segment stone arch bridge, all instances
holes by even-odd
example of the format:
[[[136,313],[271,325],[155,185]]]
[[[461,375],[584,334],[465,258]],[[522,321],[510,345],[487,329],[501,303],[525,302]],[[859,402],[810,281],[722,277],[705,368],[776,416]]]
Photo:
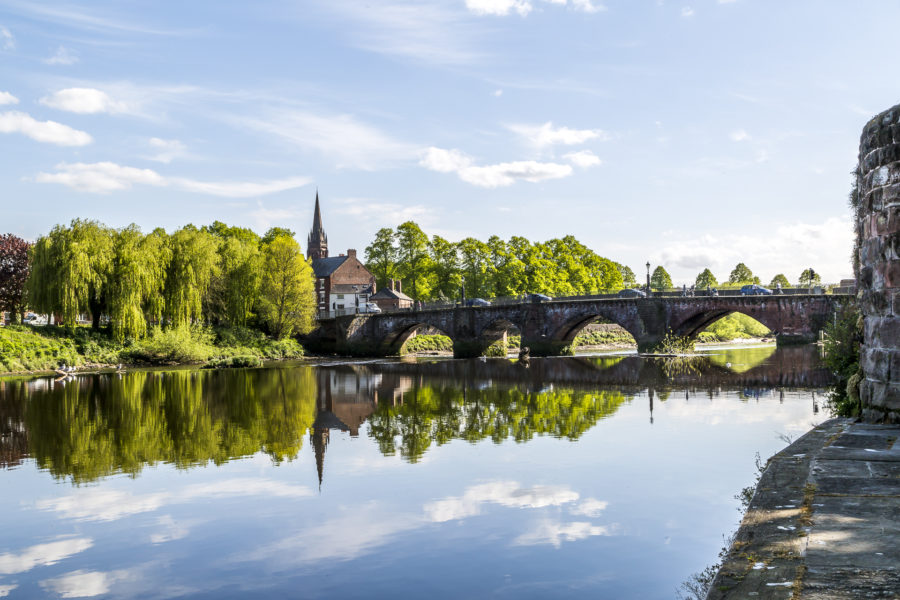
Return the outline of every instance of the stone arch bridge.
[[[715,321],[733,312],[744,313],[774,331],[778,344],[813,342],[819,333],[849,295],[813,295],[731,296],[711,297],[663,297],[628,299],[572,299],[535,303],[529,302],[478,307],[461,307],[390,313],[350,315],[321,320],[319,329],[312,333],[309,341],[339,354],[369,356],[385,356],[399,353],[404,343],[420,328],[427,327],[439,329],[453,340],[454,354],[458,358],[482,355],[490,345],[505,340],[508,330],[518,329],[523,343],[536,357],[571,354],[573,340],[584,327],[599,318],[620,325],[634,337],[640,350],[649,348],[661,341],[667,333],[693,338]]]

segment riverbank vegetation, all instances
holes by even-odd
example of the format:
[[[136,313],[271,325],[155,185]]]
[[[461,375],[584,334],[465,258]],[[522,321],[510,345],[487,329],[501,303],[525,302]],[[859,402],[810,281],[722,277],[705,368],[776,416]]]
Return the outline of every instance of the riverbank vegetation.
[[[31,245],[3,235],[3,304],[15,322],[25,307],[45,316],[54,324],[38,329],[10,328],[3,332],[0,370],[11,371],[53,368],[59,364],[114,363],[199,363],[240,354],[260,358],[296,357],[303,351],[291,337],[312,330],[316,302],[312,269],[291,231],[274,227],[261,237],[249,229],[216,223],[200,228],[188,224],[170,234],[159,228],[145,235],[135,224],[117,230],[97,222],[77,219],[67,226],[58,225]]]
[[[119,342],[111,338],[105,330],[95,331],[88,327],[62,328],[15,325],[0,328],[0,372],[50,371],[62,365],[79,367],[124,364],[159,365],[215,363],[236,357],[252,357],[255,361],[300,358],[305,354],[302,346],[293,338],[272,339],[261,332],[246,328],[222,327],[186,327],[167,329],[155,327],[142,339]]]
[[[859,386],[862,375],[860,364],[860,346],[863,340],[862,320],[858,307],[855,303],[848,303],[837,314],[835,318],[825,329],[824,348],[825,352],[824,359],[825,364],[834,374],[837,381],[829,399],[829,404],[833,413],[838,416],[859,416],[860,409]]]

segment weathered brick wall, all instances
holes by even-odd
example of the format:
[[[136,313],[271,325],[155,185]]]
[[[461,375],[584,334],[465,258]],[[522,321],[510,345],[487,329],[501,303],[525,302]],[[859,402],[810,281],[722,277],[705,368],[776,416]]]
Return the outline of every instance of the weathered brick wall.
[[[861,137],[859,163],[859,230],[861,234],[859,254],[859,288],[860,306],[864,319],[864,342],[861,352],[861,363],[865,374],[860,386],[864,418],[868,421],[900,422],[900,104],[875,117],[866,126]]]

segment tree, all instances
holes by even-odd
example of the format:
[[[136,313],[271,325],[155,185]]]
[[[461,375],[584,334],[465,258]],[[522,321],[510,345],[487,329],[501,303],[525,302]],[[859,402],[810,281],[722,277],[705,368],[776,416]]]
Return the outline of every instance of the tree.
[[[258,299],[261,271],[260,239],[258,235],[248,228],[230,227],[216,220],[212,225],[203,228],[220,239],[219,250],[220,274],[213,279],[210,292],[211,316],[215,321],[222,320],[234,326],[245,326]],[[291,236],[290,231],[279,228],[272,228],[266,235],[282,235]]]
[[[147,330],[147,318],[144,306],[152,302],[154,308],[158,306],[164,280],[168,257],[162,238],[155,234],[144,236],[136,225],[132,224],[114,234],[111,270],[107,295],[112,332],[114,338],[121,343],[126,337],[139,338],[144,336]]]
[[[376,233],[375,238],[371,244],[365,248],[366,266],[376,278],[376,283],[379,288],[387,287],[390,280],[396,277],[398,256],[395,245],[396,237],[394,231],[390,228],[381,228]]]
[[[458,245],[461,269],[464,279],[464,285],[467,297],[471,298],[485,296],[489,296],[487,272],[490,264],[490,249],[486,244],[472,237],[468,237],[460,241]]]
[[[760,281],[758,277],[754,276],[752,272],[743,262],[737,264],[730,274],[729,277],[728,283],[733,284],[745,284],[754,283],[759,284]]]
[[[460,284],[459,259],[456,245],[439,236],[434,235],[429,245],[432,287],[432,298],[457,298]]]
[[[80,313],[87,311],[91,312],[94,329],[99,327],[100,317],[106,308],[109,277],[112,264],[113,230],[97,222],[75,219],[69,227],[58,225],[46,236],[39,238],[34,247],[31,273],[27,283],[29,302],[36,311],[49,314],[58,314],[67,326],[74,326]]]
[[[623,281],[623,287],[628,288],[632,288],[637,287],[636,277],[633,271],[627,266],[623,265],[619,263],[614,263],[616,267],[619,271]]]
[[[296,233],[289,229],[280,227],[271,227],[260,240],[260,245],[265,245],[271,243],[275,238],[283,236],[294,238]],[[217,224],[214,221],[214,226]]]
[[[17,322],[24,309],[25,293],[25,287],[29,272],[29,264],[28,257],[30,244],[11,233],[0,235],[0,311],[8,311],[13,322]]]
[[[773,277],[770,283],[770,288],[777,288],[779,285],[783,288],[790,287],[789,282],[785,275],[780,273]]]
[[[660,265],[655,268],[651,276],[650,282],[651,288],[657,291],[661,291],[673,287],[673,283],[670,276],[664,268]]]
[[[801,287],[812,287],[821,284],[821,276],[817,273],[811,268],[808,268],[803,271],[800,276],[798,285]]]
[[[695,288],[702,289],[719,286],[715,277],[708,267],[697,276],[695,283]]]
[[[263,272],[260,301],[262,315],[275,337],[279,339],[293,335],[306,333],[313,329],[316,302],[314,287],[314,276],[310,263],[305,260],[300,245],[290,236],[283,235],[277,237],[263,247]]]
[[[417,300],[427,296],[429,288],[427,280],[429,255],[428,250],[428,237],[415,222],[407,221],[398,226],[395,236],[397,243],[397,261],[401,277],[405,282],[404,289],[409,290],[412,298]]]
[[[207,300],[207,293],[213,278],[219,274],[220,268],[218,257],[218,239],[209,232],[200,230],[192,225],[188,225],[168,236],[168,245],[171,256],[166,272],[165,289],[165,308],[164,315],[168,325],[175,327],[180,327],[201,320],[204,316],[204,305]]]

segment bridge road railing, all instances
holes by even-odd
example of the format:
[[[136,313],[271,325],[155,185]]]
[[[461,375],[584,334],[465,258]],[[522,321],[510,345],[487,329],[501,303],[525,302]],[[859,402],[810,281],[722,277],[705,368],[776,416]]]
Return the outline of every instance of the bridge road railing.
[[[451,309],[464,306],[463,301],[440,301],[414,302],[412,307],[388,309],[383,309],[378,313],[371,312],[354,307],[319,312],[316,319],[330,319],[340,316],[361,314],[408,313],[419,311]],[[652,292],[651,297],[667,298],[686,297],[707,297],[720,296],[733,297],[742,295],[740,288],[716,288],[712,290],[698,289],[669,288],[664,290]],[[801,287],[791,287],[773,291],[773,295],[801,295],[833,293],[838,294],[855,294],[856,287],[816,286],[815,288]],[[620,299],[619,291],[604,291],[596,294],[569,296],[556,296],[550,301],[584,301],[606,299]],[[500,297],[487,299],[492,306],[512,305],[532,302],[527,295]]]

